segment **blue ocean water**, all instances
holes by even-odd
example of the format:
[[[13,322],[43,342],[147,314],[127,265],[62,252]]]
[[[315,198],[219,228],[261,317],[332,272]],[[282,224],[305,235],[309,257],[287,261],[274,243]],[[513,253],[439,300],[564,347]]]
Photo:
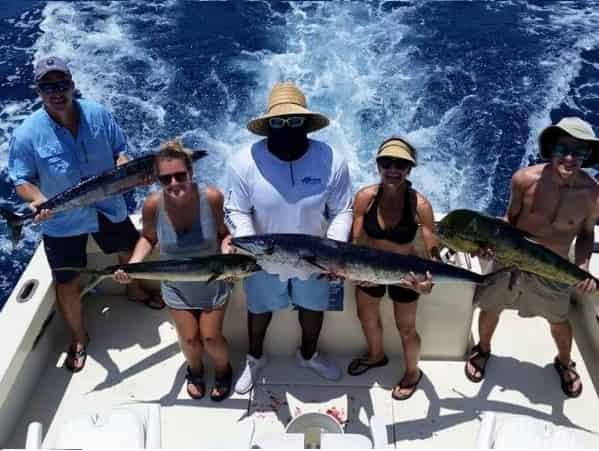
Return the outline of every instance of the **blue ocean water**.
[[[83,96],[106,104],[115,114],[136,154],[154,150],[162,140],[181,135],[189,145],[210,150],[210,156],[196,165],[196,179],[222,186],[226,160],[256,139],[244,128],[247,121],[264,110],[268,90],[277,80],[293,80],[305,90],[311,108],[329,116],[332,125],[313,136],[332,144],[349,162],[354,189],[377,180],[373,154],[378,144],[389,135],[405,135],[418,149],[420,164],[410,176],[416,188],[427,195],[439,213],[463,206],[496,214],[503,213],[509,194],[509,180],[514,170],[537,161],[536,137],[541,129],[564,115],[577,114],[599,128],[599,6],[598,1],[406,2],[212,2],[179,0],[59,2],[4,0],[0,9],[0,173],[0,202],[15,208],[21,206],[6,175],[8,140],[13,129],[32,111],[41,106],[32,89],[32,60],[46,53],[56,54],[69,59],[76,83]],[[0,225],[0,305],[3,304],[40,239],[36,227],[27,228],[23,242],[13,251],[3,221]],[[139,190],[127,196],[131,211],[138,209],[146,191]]]

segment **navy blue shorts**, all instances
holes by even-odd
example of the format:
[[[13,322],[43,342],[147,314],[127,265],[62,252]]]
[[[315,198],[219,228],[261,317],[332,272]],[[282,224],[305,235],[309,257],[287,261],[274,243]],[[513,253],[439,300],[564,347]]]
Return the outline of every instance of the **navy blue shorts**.
[[[388,290],[389,297],[395,302],[402,303],[409,303],[417,301],[419,297],[419,294],[413,290],[395,285],[378,285],[374,286],[367,286],[369,287],[356,286],[356,288],[373,297],[378,298],[382,298],[385,294]]]
[[[88,234],[82,234],[68,237],[54,237],[43,235],[44,247],[49,264],[52,269],[66,266],[77,267],[87,267],[87,255],[86,251]],[[126,252],[133,250],[139,238],[139,233],[128,217],[123,222],[113,223],[102,214],[98,213],[99,231],[91,234],[103,253]],[[66,283],[72,281],[79,273],[72,271],[53,271],[55,283]]]

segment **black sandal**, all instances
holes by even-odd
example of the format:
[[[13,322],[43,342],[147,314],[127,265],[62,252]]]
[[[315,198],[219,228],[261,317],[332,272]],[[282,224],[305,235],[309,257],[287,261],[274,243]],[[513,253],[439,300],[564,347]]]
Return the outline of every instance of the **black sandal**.
[[[86,334],[87,341],[80,350],[76,350],[71,343],[67,351],[67,357],[64,364],[67,369],[74,373],[80,372],[84,367],[86,362],[87,354],[87,346],[89,345],[90,339],[89,335]],[[75,361],[79,360],[81,358],[81,366],[75,366]]]
[[[470,356],[466,361],[474,368],[476,372],[480,373],[480,376],[476,376],[475,374],[471,374],[468,370],[468,366],[467,363],[464,367],[465,374],[468,379],[472,382],[476,383],[480,383],[483,379],[485,374],[485,369],[489,359],[491,355],[490,351],[484,353],[481,348],[480,349],[480,343],[472,347]],[[475,359],[482,359],[482,364],[477,364]]]
[[[220,377],[215,376],[215,381],[211,391],[210,396],[211,400],[215,402],[220,402],[227,398],[231,392],[233,375],[233,371],[231,365],[229,365],[226,373],[224,376]]]
[[[573,391],[574,384],[581,379],[579,374],[575,369],[575,362],[571,361],[569,365],[565,365],[560,361],[558,357],[555,357],[554,362],[554,366],[560,378],[562,390],[567,397],[575,398],[581,395],[582,389],[582,385],[581,383],[576,391]],[[570,380],[566,380],[565,376],[567,372],[573,373],[574,377]]]
[[[391,394],[393,399],[400,401],[404,401],[410,398],[415,392],[423,376],[422,370],[418,370],[420,371],[419,376],[415,383],[408,385],[403,385],[403,378],[393,389]],[[407,389],[411,391],[407,394],[396,394],[396,390]]]
[[[190,367],[187,365],[186,375],[187,387],[186,387],[188,395],[193,399],[197,400],[201,399],[205,396],[206,390],[205,383],[203,378],[204,374],[203,368],[200,374],[193,374]],[[197,390],[202,394],[199,395],[195,395],[189,390],[189,385],[195,386]]]
[[[388,364],[388,360],[385,355],[382,359],[377,362],[370,362],[367,357],[358,357],[351,361],[347,369],[347,373],[352,376],[357,376],[362,374],[366,372],[372,368],[380,367],[384,366]]]

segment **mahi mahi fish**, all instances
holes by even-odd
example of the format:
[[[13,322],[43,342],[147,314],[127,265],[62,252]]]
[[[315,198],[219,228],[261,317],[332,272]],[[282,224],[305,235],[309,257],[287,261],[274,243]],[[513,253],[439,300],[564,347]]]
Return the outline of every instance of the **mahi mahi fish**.
[[[436,224],[436,232],[439,238],[444,245],[457,251],[473,253],[482,248],[488,248],[493,249],[496,261],[504,265],[516,267],[523,271],[532,273],[548,279],[568,285],[573,285],[580,281],[590,278],[598,281],[595,277],[556,253],[537,243],[533,242],[528,234],[515,228],[503,220],[465,209],[460,209],[451,212]]]
[[[121,194],[143,184],[146,177],[153,174],[154,154],[148,154],[108,170],[96,176],[91,177],[52,197],[38,206],[38,210],[49,209],[55,213],[62,212],[76,208],[87,206],[117,194]],[[0,213],[9,224],[13,246],[17,244],[20,239],[23,225],[34,218],[37,213],[31,212],[20,215],[5,208],[0,208]],[[195,161],[206,156],[208,152],[200,150],[192,153],[192,160]]]
[[[482,283],[495,274],[483,276],[461,268],[413,256],[408,256],[320,237],[298,234],[270,234],[232,238],[232,245],[244,252],[253,255],[262,269],[267,272],[278,275],[281,280],[296,277],[305,280],[315,274],[331,273],[353,281],[368,282],[378,284],[400,284],[405,281],[410,271],[419,276],[425,275],[427,271],[431,273],[434,283]]]
[[[111,278],[115,271],[122,270],[128,274],[131,279],[160,280],[166,280],[176,282],[210,282],[218,280],[243,278],[261,270],[252,256],[237,254],[217,254],[207,256],[170,260],[161,260],[108,266],[101,269],[96,269],[76,267],[63,267],[55,269],[63,271],[75,271],[92,276],[90,282],[82,292],[82,296],[106,278]]]

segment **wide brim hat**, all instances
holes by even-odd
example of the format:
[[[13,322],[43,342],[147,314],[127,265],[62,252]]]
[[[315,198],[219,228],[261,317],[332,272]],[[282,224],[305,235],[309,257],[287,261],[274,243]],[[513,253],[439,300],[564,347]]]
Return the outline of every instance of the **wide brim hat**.
[[[588,142],[591,148],[591,154],[587,159],[582,162],[582,167],[590,167],[599,164],[599,140],[596,136],[590,124],[582,119],[575,117],[567,117],[560,120],[557,124],[549,126],[543,130],[539,136],[539,152],[541,157],[546,160],[551,159],[553,148],[558,137],[565,134],[574,138]]]
[[[376,159],[383,157],[388,157],[407,160],[411,162],[415,166],[417,165],[416,158],[416,151],[408,142],[400,138],[393,137],[388,139],[381,144],[377,150]]]
[[[305,128],[308,133],[324,128],[329,124],[329,119],[321,113],[313,112],[308,109],[306,99],[302,91],[292,83],[288,82],[282,82],[274,85],[269,96],[267,110],[263,115],[249,121],[247,125],[248,130],[258,135],[267,136],[269,131],[268,119],[275,117],[300,115],[306,117]]]

